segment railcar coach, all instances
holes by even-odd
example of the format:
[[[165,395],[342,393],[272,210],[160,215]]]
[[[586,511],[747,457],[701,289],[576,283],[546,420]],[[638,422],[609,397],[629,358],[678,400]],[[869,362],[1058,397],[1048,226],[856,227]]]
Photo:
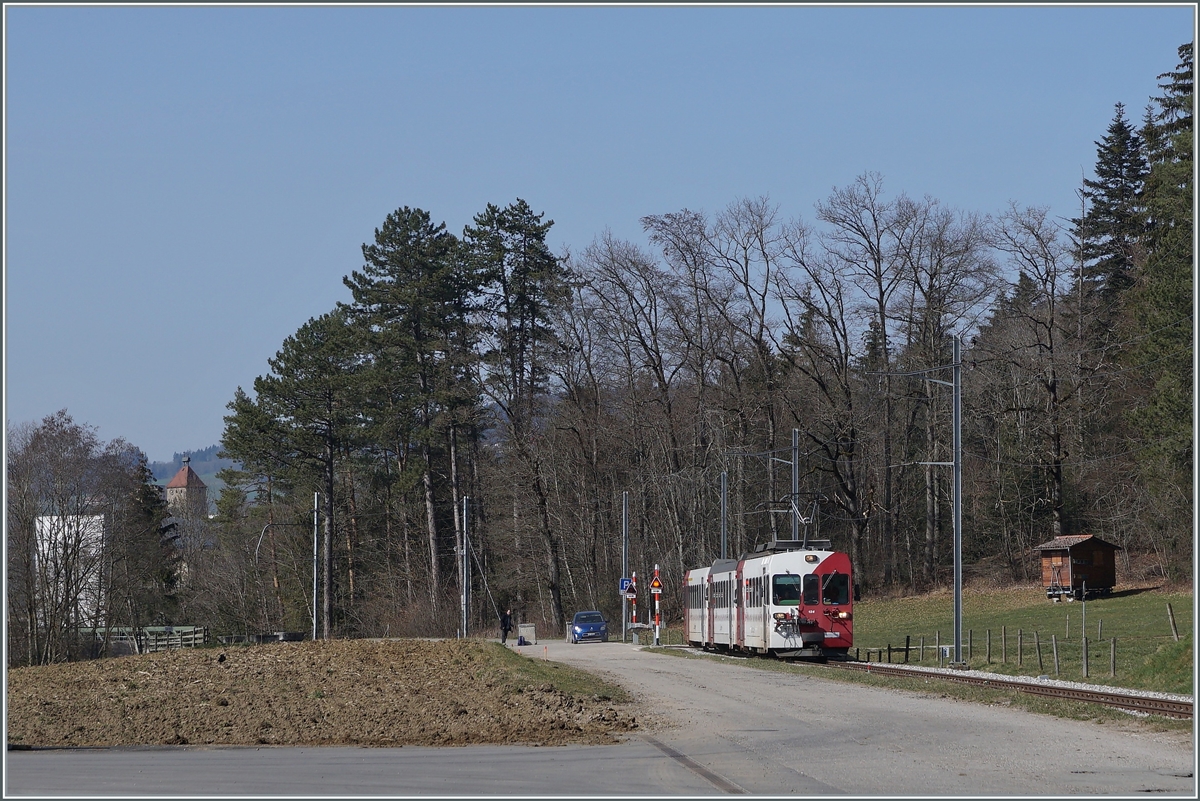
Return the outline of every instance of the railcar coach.
[[[712,650],[776,655],[781,658],[827,659],[844,657],[852,646],[853,614],[851,563],[848,554],[830,549],[828,540],[774,540],[737,559],[716,560],[712,565],[687,571],[684,578],[686,635],[690,645]]]

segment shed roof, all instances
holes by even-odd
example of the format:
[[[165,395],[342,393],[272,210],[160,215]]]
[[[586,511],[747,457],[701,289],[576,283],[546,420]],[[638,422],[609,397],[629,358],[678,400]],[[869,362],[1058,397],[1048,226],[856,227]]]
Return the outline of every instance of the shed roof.
[[[1061,536],[1040,545],[1034,546],[1034,550],[1045,550],[1070,549],[1080,544],[1088,541],[1115,549],[1122,550],[1121,546],[1115,545],[1107,542],[1093,535],[1082,534],[1084,535],[1069,535]]]
[[[206,485],[189,465],[185,464],[166,486],[168,488],[205,488]]]

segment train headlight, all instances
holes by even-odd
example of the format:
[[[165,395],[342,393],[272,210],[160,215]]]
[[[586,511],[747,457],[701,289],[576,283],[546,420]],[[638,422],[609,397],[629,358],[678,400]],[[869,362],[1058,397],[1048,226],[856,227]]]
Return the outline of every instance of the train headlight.
[[[846,611],[840,611],[837,615],[838,619],[847,620],[851,619],[851,613]]]
[[[773,612],[773,618],[777,621],[785,621],[789,619],[789,613],[785,612]]]

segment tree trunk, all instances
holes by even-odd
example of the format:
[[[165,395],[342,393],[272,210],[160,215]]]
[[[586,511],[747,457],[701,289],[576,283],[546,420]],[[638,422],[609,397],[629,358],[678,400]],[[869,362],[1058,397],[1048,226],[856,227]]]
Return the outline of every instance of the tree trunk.
[[[323,639],[329,640],[331,635],[331,627],[330,623],[333,609],[332,588],[333,554],[333,528],[335,479],[334,472],[334,460],[332,444],[328,438],[325,450],[324,478],[325,490],[325,505],[323,527],[323,597],[322,601],[323,621]]]
[[[461,497],[457,461],[457,425],[452,423],[449,428],[448,436],[454,531],[455,535],[455,548],[461,559],[468,559],[464,534],[465,520],[461,519]],[[459,574],[460,593],[465,593],[466,573],[460,569]]]
[[[422,443],[422,455],[424,464],[423,477],[424,496],[426,516],[426,527],[430,559],[430,588],[431,598],[434,610],[438,608],[441,588],[438,546],[438,537],[433,480],[433,473],[431,449],[428,443]]]

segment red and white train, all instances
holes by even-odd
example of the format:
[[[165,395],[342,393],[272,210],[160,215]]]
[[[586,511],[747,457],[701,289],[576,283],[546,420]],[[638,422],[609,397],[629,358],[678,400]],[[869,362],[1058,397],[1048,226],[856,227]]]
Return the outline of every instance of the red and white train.
[[[711,566],[690,570],[685,575],[685,630],[691,646],[725,651],[772,654],[782,658],[815,658],[844,657],[852,645],[853,610],[851,565],[848,554],[831,550],[828,540],[775,540],[738,559],[716,560]]]

